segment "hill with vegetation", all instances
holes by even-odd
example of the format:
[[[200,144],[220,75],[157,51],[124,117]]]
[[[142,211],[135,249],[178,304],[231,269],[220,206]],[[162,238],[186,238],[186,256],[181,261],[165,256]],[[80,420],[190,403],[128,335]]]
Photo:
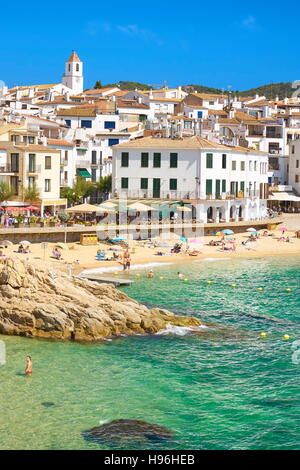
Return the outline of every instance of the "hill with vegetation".
[[[292,87],[293,82],[281,82],[279,83],[272,83],[243,91],[235,90],[231,90],[232,95],[241,96],[253,96],[257,95],[264,96],[268,99],[275,99],[277,95],[281,99],[292,96],[296,89]],[[116,83],[103,85],[104,88],[109,87],[116,86],[123,90],[149,90],[153,89],[153,86],[133,81],[121,81]],[[217,94],[227,94],[228,90],[221,89],[200,85],[191,84],[181,87],[185,92],[190,93],[196,92],[200,93]],[[95,88],[100,88],[101,80],[95,83]]]

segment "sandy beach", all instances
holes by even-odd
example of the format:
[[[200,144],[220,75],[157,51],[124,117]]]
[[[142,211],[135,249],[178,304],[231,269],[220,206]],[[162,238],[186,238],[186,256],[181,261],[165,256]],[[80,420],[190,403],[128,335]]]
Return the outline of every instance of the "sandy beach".
[[[169,249],[179,240],[173,239],[162,242],[170,246],[154,247],[146,242],[135,241],[130,244],[131,270],[137,266],[155,263],[185,263],[203,258],[253,258],[265,256],[300,254],[300,238],[295,238],[295,230],[300,228],[300,215],[286,215],[282,225],[276,230],[269,232],[269,236],[262,236],[256,241],[250,242],[247,247],[241,244],[248,239],[250,233],[248,232],[231,235],[236,241],[236,251],[221,251],[221,247],[208,245],[211,240],[218,241],[221,237],[213,236],[203,237],[202,243],[189,245],[199,252],[195,257],[184,252],[187,244],[183,243],[183,253],[171,254]],[[53,259],[52,253],[55,243],[49,243],[45,251],[40,243],[30,244],[30,253],[16,253],[18,249],[18,243],[2,250],[5,256],[14,257],[44,264],[68,273],[78,274],[84,270],[101,268],[106,270],[117,270],[121,273],[123,268],[120,260],[114,261],[98,261],[97,256],[97,251],[102,248],[108,254],[112,254],[110,246],[101,242],[97,245],[83,246],[78,243],[68,243],[66,249],[61,250],[62,260]],[[283,235],[279,229],[284,226],[289,229],[283,233],[285,238],[289,237],[290,242],[278,240]],[[118,253],[122,256],[122,250],[119,249]],[[163,255],[156,254],[161,251]],[[231,246],[229,241],[226,246]]]

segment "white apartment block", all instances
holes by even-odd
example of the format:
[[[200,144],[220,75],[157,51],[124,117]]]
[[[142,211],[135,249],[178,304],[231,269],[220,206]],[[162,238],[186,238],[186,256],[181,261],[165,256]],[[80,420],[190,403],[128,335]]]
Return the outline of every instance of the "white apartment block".
[[[268,155],[264,153],[239,147],[229,147],[212,142],[197,136],[181,139],[147,137],[117,145],[113,151],[113,188],[112,193],[114,197],[140,199],[165,202],[180,201],[193,205],[193,217],[201,220],[205,223],[210,222],[262,219],[266,214],[267,184]]]

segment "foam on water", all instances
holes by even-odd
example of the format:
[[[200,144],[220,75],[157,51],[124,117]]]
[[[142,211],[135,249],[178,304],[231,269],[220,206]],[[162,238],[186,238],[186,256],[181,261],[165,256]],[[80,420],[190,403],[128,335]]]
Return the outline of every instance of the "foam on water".
[[[161,330],[156,333],[156,335],[160,335],[162,336],[169,335],[184,336],[192,333],[193,332],[205,329],[208,329],[208,327],[204,325],[203,325],[196,327],[184,327],[173,325],[172,326],[169,322],[166,326],[166,328]]]
[[[99,274],[105,272],[115,272],[119,271],[123,272],[123,267],[121,266],[110,266],[108,267],[107,267],[92,269],[83,270],[81,274]],[[133,265],[131,266],[131,270],[142,269],[150,268],[160,266],[165,266],[173,264],[174,263],[170,263],[166,262],[167,263],[151,262],[153,263],[139,264]]]

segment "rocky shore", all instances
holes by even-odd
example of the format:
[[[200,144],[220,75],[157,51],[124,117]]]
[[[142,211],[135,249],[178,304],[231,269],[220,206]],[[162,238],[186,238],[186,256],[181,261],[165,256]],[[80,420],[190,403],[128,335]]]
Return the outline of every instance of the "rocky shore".
[[[169,324],[179,326],[198,326],[202,323],[197,318],[182,316],[177,316],[166,310],[157,308],[150,309],[134,300],[111,285],[84,280],[32,263],[17,259],[5,258],[0,260],[0,334],[15,335],[63,340],[95,341],[114,336],[124,335],[147,334],[155,333],[164,328]]]

